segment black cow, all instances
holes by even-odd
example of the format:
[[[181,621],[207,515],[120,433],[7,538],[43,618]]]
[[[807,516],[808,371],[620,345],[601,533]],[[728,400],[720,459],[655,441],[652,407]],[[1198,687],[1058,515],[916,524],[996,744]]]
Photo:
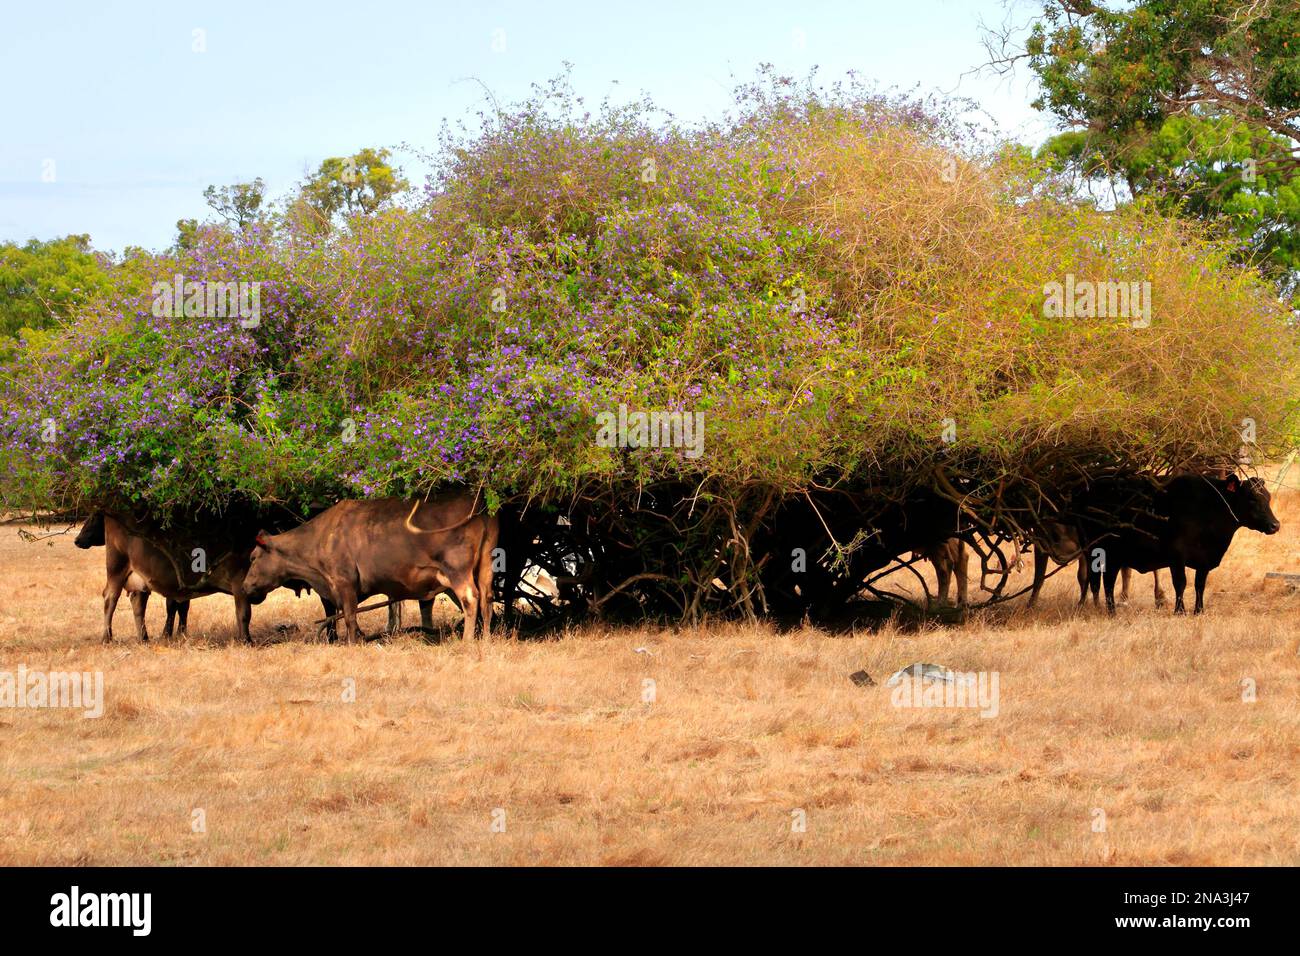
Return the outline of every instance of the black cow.
[[[1280,529],[1280,523],[1270,508],[1271,496],[1262,480],[1183,475],[1173,478],[1161,488],[1142,481],[1117,479],[1098,482],[1083,496],[1078,514],[1080,528],[1085,540],[1090,586],[1095,594],[1100,583],[1105,585],[1108,612],[1114,613],[1114,582],[1122,568],[1132,568],[1144,573],[1168,567],[1175,592],[1175,614],[1183,613],[1187,566],[1195,569],[1196,613],[1203,611],[1205,585],[1210,571],[1218,567],[1237,530],[1242,527],[1272,535]],[[1103,569],[1099,580],[1092,567],[1097,558]]]
[[[1079,590],[1078,604],[1082,606],[1086,601],[1089,588],[1089,571],[1080,542],[1080,533],[1069,525],[1052,519],[1043,519],[1033,537],[1034,563],[1034,574],[1027,608],[1034,607],[1046,577],[1049,559],[1061,566],[1078,559],[1077,578]],[[1132,568],[1124,567],[1121,572],[1121,604],[1127,604],[1129,596]],[[1157,608],[1165,606],[1165,596],[1160,584],[1159,571],[1154,573],[1154,603]],[[1098,592],[1094,590],[1094,603],[1098,603]]]

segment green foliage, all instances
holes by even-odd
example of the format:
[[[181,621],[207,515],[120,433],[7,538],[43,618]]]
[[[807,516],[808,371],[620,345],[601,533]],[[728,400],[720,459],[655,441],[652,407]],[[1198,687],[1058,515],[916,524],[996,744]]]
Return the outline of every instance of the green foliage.
[[[188,250],[193,249],[198,240],[199,225],[198,220],[191,218],[182,218],[176,222],[177,232],[176,247],[181,250]]]
[[[372,215],[410,186],[401,176],[401,170],[389,164],[390,150],[365,148],[350,156],[326,158],[318,169],[302,186],[298,202],[304,203],[326,223],[337,216]],[[306,210],[298,209],[296,213],[300,218]]]
[[[259,220],[263,201],[265,197],[265,184],[259,176],[251,182],[219,187],[210,184],[204,191],[204,197],[210,207],[227,222],[242,231]],[[177,224],[181,242],[192,241],[193,235],[190,225],[193,220],[182,220]]]
[[[1043,20],[1036,24],[1025,49],[1044,92],[1035,105],[1054,114],[1069,130],[1046,143],[1042,155],[1088,179],[1121,181],[1133,196],[1149,196],[1165,211],[1204,220],[1240,242],[1241,257],[1260,266],[1288,296],[1300,291],[1300,95],[1300,7],[1291,0],[1143,0],[1125,5],[1045,0]]]
[[[0,338],[17,336],[20,329],[38,329],[49,328],[68,321],[77,307],[104,293],[110,286],[109,271],[104,260],[92,250],[89,235],[73,235],[48,241],[31,240],[21,246],[11,242],[0,244]]]

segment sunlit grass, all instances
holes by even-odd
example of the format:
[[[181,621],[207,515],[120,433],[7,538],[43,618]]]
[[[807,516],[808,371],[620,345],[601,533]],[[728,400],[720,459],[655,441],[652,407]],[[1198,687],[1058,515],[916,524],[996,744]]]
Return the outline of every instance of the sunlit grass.
[[[67,536],[33,544],[20,541],[12,525],[0,527],[5,602],[0,612],[0,669],[103,670],[108,706],[99,721],[66,711],[0,710],[0,863],[412,864],[416,863],[703,864],[713,863],[1066,864],[1300,864],[1300,804],[1295,800],[1300,719],[1299,598],[1265,571],[1300,571],[1297,495],[1286,490],[1274,500],[1284,531],[1271,538],[1240,531],[1226,565],[1211,576],[1205,616],[1180,618],[1152,609],[1149,576],[1135,579],[1133,601],[1112,620],[1093,609],[1074,611],[1072,572],[1053,577],[1034,613],[1012,605],[955,627],[842,635],[726,625],[695,631],[585,629],[550,641],[423,644],[411,639],[353,648],[304,643],[306,628],[279,635],[275,624],[305,625],[319,615],[316,601],[279,592],[255,612],[255,649],[230,645],[232,602],[220,595],[194,603],[188,642],[138,644],[123,600],[113,646],[98,643],[103,551],[77,552]],[[883,680],[913,660],[1000,673],[1000,715],[985,720],[975,711],[895,709]],[[847,675],[865,667],[878,686],[857,688]],[[1243,702],[1244,678],[1255,680],[1257,701]],[[161,632],[161,601],[149,611],[152,632]],[[806,812],[806,832],[792,832],[796,809]],[[194,810],[202,810],[206,833],[193,832]],[[504,810],[505,832],[492,832],[497,809]]]

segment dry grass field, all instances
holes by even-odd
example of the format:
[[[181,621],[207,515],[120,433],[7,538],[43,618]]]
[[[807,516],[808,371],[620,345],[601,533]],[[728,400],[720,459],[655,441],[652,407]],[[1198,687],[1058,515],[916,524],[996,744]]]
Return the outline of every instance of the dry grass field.
[[[1263,575],[1269,570],[1300,572],[1300,494],[1285,489],[1274,501],[1284,530],[1272,538],[1240,531],[1225,566],[1211,576],[1205,616],[1178,618],[1152,607],[1149,577],[1135,577],[1133,601],[1114,618],[1074,608],[1072,571],[1054,576],[1033,613],[1018,602],[978,614],[961,626],[834,635],[808,629],[785,634],[738,626],[700,630],[584,630],[549,641],[424,644],[411,637],[360,647],[325,646],[305,640],[319,603],[281,590],[254,612],[255,647],[231,646],[232,604],[224,595],[194,602],[188,641],[161,642],[162,601],[149,607],[153,643],[137,643],[125,598],[118,608],[115,645],[99,643],[103,551],[77,552],[69,534],[32,543],[20,540],[18,524],[0,525],[0,670],[103,671],[107,706],[100,720],[57,709],[0,709],[0,864],[1300,864],[1300,627],[1300,595]],[[971,709],[894,707],[884,678],[914,660],[999,674],[999,714],[988,719]],[[859,688],[848,675],[865,667],[878,685]],[[370,630],[383,625],[380,611],[362,619]]]

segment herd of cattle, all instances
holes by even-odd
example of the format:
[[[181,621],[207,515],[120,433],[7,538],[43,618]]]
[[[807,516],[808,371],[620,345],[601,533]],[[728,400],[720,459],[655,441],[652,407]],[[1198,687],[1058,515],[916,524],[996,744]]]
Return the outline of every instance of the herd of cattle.
[[[112,617],[123,589],[129,594],[139,639],[148,641],[145,612],[151,591],[166,597],[167,617],[163,637],[171,637],[175,623],[184,634],[189,600],[222,591],[234,597],[238,638],[248,643],[251,609],[276,588],[312,589],[320,596],[332,636],[338,615],[344,619],[346,641],[358,641],[357,609],[361,600],[380,593],[395,601],[419,600],[423,625],[431,627],[432,602],[439,593],[450,593],[464,612],[464,636],[472,640],[479,620],[485,637],[489,633],[492,613],[492,555],[498,536],[498,519],[476,511],[477,499],[457,494],[434,501],[388,499],[371,501],[344,500],[283,535],[257,532],[250,545],[229,529],[212,528],[203,540],[219,543],[220,553],[204,557],[202,573],[194,571],[183,548],[140,521],[100,512],[87,522],[74,542],[78,548],[106,547],[107,581],[104,590],[104,642],[112,641]]]
[[[1187,567],[1194,569],[1195,613],[1202,612],[1208,573],[1219,566],[1238,528],[1246,528],[1272,536],[1282,527],[1271,509],[1271,495],[1261,478],[1178,476],[1148,499],[1136,484],[1121,482],[1100,482],[1085,495],[1072,522],[1042,520],[1033,538],[1034,572],[1028,604],[1033,607],[1046,577],[1049,561],[1062,565],[1078,559],[1079,605],[1084,603],[1090,590],[1096,603],[1104,583],[1108,611],[1115,612],[1114,584],[1122,576],[1121,600],[1127,601],[1132,570],[1154,574],[1154,601],[1158,608],[1166,603],[1158,572],[1168,568],[1175,593],[1175,613],[1183,613]],[[952,538],[920,552],[936,566],[940,597],[946,597],[949,577],[956,576],[958,604],[965,603],[966,549],[961,539]]]
[[[423,626],[430,628],[433,598],[447,592],[464,612],[463,636],[488,635],[492,619],[494,560],[500,529],[497,517],[482,512],[477,496],[455,494],[432,500],[345,500],[280,535],[258,531],[249,541],[239,528],[210,529],[207,539],[220,553],[206,555],[200,571],[189,565],[185,545],[137,518],[100,512],[86,522],[75,542],[79,548],[106,547],[107,580],[103,593],[103,640],[112,641],[112,617],[123,589],[128,592],[140,640],[148,640],[144,613],[152,591],[167,599],[164,637],[171,637],[175,623],[185,633],[189,600],[221,591],[234,597],[238,638],[248,643],[251,608],[278,587],[317,592],[332,636],[338,616],[343,618],[347,642],[358,642],[357,606],[369,596],[383,595],[390,599],[390,628],[401,601],[419,601]],[[1220,563],[1239,527],[1273,535],[1280,527],[1261,479],[1183,474],[1157,487],[1120,480],[1097,481],[1069,517],[1042,521],[1026,535],[1034,553],[1034,577],[1029,601],[1035,603],[1051,562],[1063,565],[1078,559],[1079,602],[1105,589],[1108,610],[1115,611],[1114,583],[1123,575],[1123,595],[1127,596],[1130,572],[1155,573],[1156,604],[1164,603],[1157,571],[1168,568],[1175,596],[1175,613],[1182,613],[1187,567],[1195,572],[1195,612],[1203,610],[1207,576]],[[914,549],[935,564],[941,596],[946,597],[949,581],[956,578],[958,604],[966,602],[967,552],[961,536],[929,534],[930,540],[896,544],[898,555]]]

